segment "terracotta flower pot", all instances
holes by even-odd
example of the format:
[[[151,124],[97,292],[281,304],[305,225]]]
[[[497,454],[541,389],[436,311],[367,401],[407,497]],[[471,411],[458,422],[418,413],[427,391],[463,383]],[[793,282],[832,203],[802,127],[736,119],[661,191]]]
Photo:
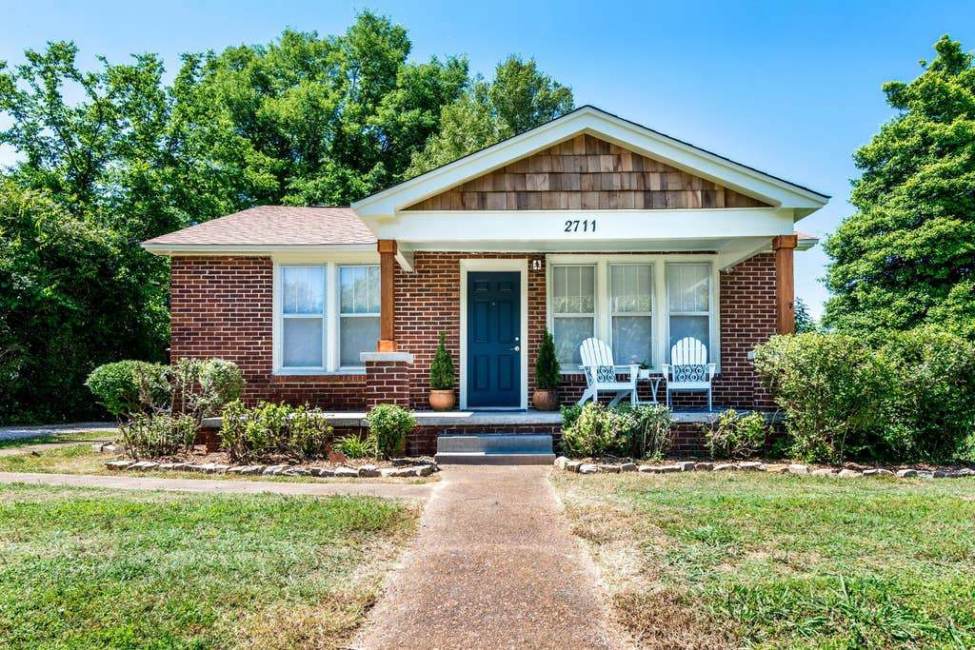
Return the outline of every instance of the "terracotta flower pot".
[[[533,393],[532,403],[535,409],[542,411],[553,411],[558,409],[559,405],[558,394],[557,389],[536,389]]]
[[[453,390],[430,390],[429,399],[429,403],[432,409],[436,411],[444,411],[453,409],[455,405],[455,394]]]

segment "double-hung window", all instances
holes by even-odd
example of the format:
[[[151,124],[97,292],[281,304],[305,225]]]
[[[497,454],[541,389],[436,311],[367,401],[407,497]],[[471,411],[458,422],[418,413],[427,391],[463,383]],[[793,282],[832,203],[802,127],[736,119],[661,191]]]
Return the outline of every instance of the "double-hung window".
[[[366,264],[348,265],[315,264],[280,265],[278,272],[277,301],[278,331],[276,345],[276,369],[285,373],[290,371],[307,374],[361,368],[360,353],[375,350],[379,335],[380,307],[379,266]]]
[[[710,338],[711,288],[711,265],[707,263],[681,263],[667,263],[667,280],[669,315],[669,348],[682,338],[691,337],[699,340],[707,347],[709,357],[714,358]]]
[[[609,308],[611,323],[611,343],[614,353],[614,361],[619,364],[644,364],[648,367],[653,366],[653,279],[652,266],[648,264],[626,264],[609,264]]]
[[[594,335],[596,315],[595,284],[595,265],[559,265],[552,268],[552,289],[553,333],[556,349],[557,357],[563,369],[575,369],[581,364],[580,349],[581,342]]]
[[[340,296],[340,366],[345,367],[361,366],[360,353],[375,350],[379,334],[380,313],[379,267],[375,265],[341,266],[339,270]]]
[[[301,369],[324,369],[326,364],[326,311],[325,266],[287,266],[282,268],[282,343],[281,361],[283,367]]]

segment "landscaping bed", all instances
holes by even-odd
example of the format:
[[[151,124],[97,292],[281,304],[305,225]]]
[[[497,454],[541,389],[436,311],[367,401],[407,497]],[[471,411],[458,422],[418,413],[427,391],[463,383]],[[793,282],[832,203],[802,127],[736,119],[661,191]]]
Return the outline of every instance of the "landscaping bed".
[[[571,459],[562,456],[555,459],[555,465],[558,469],[573,473],[584,474],[636,472],[650,474],[669,474],[687,472],[763,472],[801,476],[832,476],[843,478],[882,476],[901,478],[975,478],[975,468],[968,466],[940,466],[924,465],[908,466],[896,465],[884,467],[847,463],[841,466],[814,465],[776,461],[764,461],[756,459],[736,462],[724,460],[714,461],[678,460],[667,462],[637,462],[632,459],[602,458]]]
[[[690,471],[666,474],[600,472],[589,477],[561,471],[551,476],[575,533],[587,543],[607,585],[617,620],[632,634],[638,647],[665,648],[800,647],[974,647],[975,639],[975,486],[969,481],[869,480],[845,481],[766,472]]]
[[[4,548],[0,571],[0,646],[24,648],[130,648],[134,647],[199,648],[233,647],[240,648],[346,647],[380,592],[386,574],[417,528],[418,510],[414,504],[366,497],[286,497],[275,495],[204,495],[0,485],[0,548]]]

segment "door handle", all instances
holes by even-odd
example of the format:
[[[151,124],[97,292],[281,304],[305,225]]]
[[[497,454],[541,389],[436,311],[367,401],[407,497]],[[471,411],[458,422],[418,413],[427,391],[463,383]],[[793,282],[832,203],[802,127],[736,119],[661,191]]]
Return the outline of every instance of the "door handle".
[[[512,349],[513,351],[518,352],[520,351],[520,346],[517,345],[513,348]]]

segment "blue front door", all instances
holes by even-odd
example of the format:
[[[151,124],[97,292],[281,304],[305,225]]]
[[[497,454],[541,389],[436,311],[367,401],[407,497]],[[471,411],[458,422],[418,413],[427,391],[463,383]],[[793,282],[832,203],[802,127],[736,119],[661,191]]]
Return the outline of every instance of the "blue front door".
[[[516,407],[521,406],[520,299],[520,272],[469,272],[467,278],[467,406],[471,408]]]

